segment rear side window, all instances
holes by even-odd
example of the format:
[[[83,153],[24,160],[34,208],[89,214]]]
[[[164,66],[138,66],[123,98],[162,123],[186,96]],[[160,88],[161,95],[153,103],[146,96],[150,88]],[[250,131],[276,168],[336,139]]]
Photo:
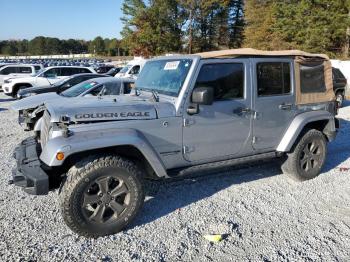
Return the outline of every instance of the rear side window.
[[[74,74],[85,73],[92,73],[89,69],[85,68],[75,68],[74,72],[75,70],[76,73]]]
[[[212,87],[214,90],[214,99],[215,101],[235,99],[244,98],[244,65],[240,63],[223,63],[221,64],[207,64],[203,65],[197,78],[196,87]]]
[[[31,74],[32,72],[32,68],[30,67],[19,67],[18,73],[27,74]]]
[[[17,69],[19,68],[16,67],[8,67],[4,68],[0,71],[2,75],[6,75],[10,74],[17,73]]]
[[[280,95],[289,94],[291,90],[290,64],[291,63],[285,62],[264,62],[257,64],[257,80],[258,96],[265,96]]]
[[[50,69],[44,73],[44,76],[47,77],[55,77],[63,75],[61,73],[61,69],[59,68],[53,68],[51,69]]]
[[[323,63],[321,64],[309,64],[305,65],[301,64],[300,67],[300,75],[301,93],[318,93],[325,92],[326,90],[325,78],[324,67]]]

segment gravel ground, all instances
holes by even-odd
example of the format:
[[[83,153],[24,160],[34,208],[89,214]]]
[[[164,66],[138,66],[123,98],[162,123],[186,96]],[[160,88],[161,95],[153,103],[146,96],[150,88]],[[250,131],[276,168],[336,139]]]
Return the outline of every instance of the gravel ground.
[[[217,174],[167,183],[149,183],[150,193],[140,214],[131,226],[123,232],[112,236],[96,239],[87,239],[76,235],[69,230],[60,217],[57,192],[53,192],[44,197],[29,196],[16,187],[7,185],[14,163],[11,155],[15,145],[30,134],[23,131],[17,123],[16,113],[8,110],[11,100],[0,92],[0,164],[0,261],[26,261],[30,260],[49,261],[69,260],[74,261],[233,261],[241,260],[286,261],[306,260],[310,261],[350,261],[350,172],[341,168],[350,168],[350,103],[340,110],[340,115],[342,128],[336,140],[329,145],[328,159],[322,174],[318,178],[302,183],[294,182],[282,175],[277,162],[234,168]],[[211,244],[202,236],[209,233],[228,234],[222,242]]]

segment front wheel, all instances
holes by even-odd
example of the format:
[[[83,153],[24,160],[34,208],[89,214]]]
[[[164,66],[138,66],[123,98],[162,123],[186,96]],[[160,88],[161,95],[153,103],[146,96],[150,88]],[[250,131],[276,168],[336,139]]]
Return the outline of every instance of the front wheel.
[[[314,129],[305,132],[303,136],[299,140],[294,147],[292,151],[288,154],[286,159],[281,167],[283,172],[291,177],[296,180],[302,181],[314,178],[319,175],[323,166],[325,162],[327,151],[327,142],[325,137],[322,132]]]
[[[111,155],[94,157],[79,162],[69,170],[66,181],[64,183],[60,194],[61,210],[65,222],[72,230],[80,235],[93,238],[113,234],[118,232],[125,228],[133,219],[141,208],[144,201],[144,193],[141,178],[141,173],[135,164],[128,160],[118,156]]]

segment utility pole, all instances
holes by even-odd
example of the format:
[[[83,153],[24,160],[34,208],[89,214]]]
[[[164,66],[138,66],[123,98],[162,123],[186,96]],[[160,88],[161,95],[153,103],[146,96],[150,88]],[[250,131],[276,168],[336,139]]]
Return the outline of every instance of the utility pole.
[[[192,5],[190,8],[189,22],[190,20],[189,29],[189,38],[188,51],[190,55],[192,53],[192,49],[193,35],[193,14]]]

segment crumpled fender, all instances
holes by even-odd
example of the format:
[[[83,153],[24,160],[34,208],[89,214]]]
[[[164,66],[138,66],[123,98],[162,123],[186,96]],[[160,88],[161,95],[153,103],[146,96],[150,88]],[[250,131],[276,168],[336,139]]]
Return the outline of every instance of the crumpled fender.
[[[65,156],[65,160],[69,156],[80,152],[84,152],[89,150],[100,149],[118,146],[133,146],[138,149],[149,163],[155,172],[159,177],[166,177],[167,173],[164,164],[152,146],[141,132],[133,129],[108,129],[101,131],[93,131],[79,132],[67,137],[63,137],[61,136],[50,139],[43,149],[40,158],[47,166],[61,166],[64,161],[60,161],[56,159],[56,154],[59,152],[63,152]]]
[[[328,131],[332,132],[336,132],[335,123],[335,119],[334,115],[327,111],[310,111],[308,112],[302,113],[296,116],[289,126],[277,148],[276,151],[281,152],[286,152],[290,151],[295,142],[299,135],[302,131],[305,126],[309,123],[322,120],[326,120],[330,123],[327,124]]]

